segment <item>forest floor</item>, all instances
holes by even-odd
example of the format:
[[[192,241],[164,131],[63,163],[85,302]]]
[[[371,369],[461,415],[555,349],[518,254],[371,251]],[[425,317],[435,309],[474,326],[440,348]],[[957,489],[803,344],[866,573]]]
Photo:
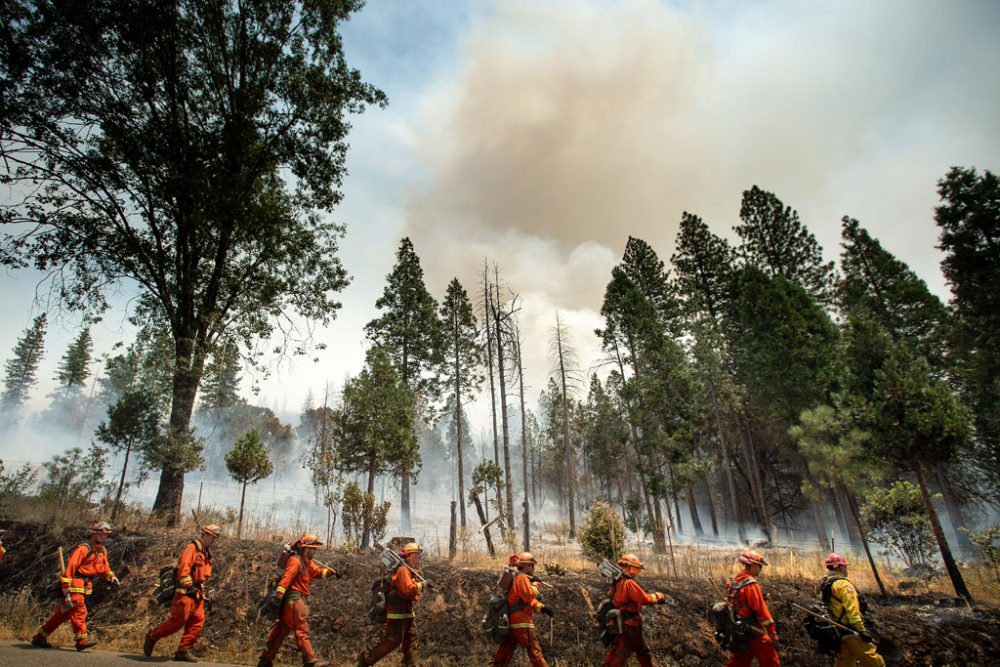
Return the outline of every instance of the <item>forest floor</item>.
[[[1000,665],[1000,587],[972,610],[941,591],[925,587],[921,593],[891,595],[887,601],[868,595],[879,630],[898,644],[904,666],[962,667]],[[495,647],[481,631],[481,619],[501,566],[482,558],[462,566],[427,554],[423,570],[436,589],[420,601],[417,610],[421,662],[426,666],[488,665]],[[253,665],[263,644],[270,622],[257,617],[257,606],[268,578],[273,576],[282,538],[269,542],[223,539],[213,549],[213,605],[196,652],[207,660]],[[167,617],[167,608],[155,607],[150,596],[159,568],[172,563],[185,538],[180,532],[157,536],[128,530],[115,535],[109,546],[110,560],[122,583],[117,589],[101,581],[89,601],[91,630],[106,648],[140,653],[144,631]],[[649,591],[666,591],[669,603],[644,611],[645,637],[660,666],[702,667],[723,665],[726,657],[716,646],[705,612],[715,596],[703,570],[697,573],[694,555],[678,550],[678,577],[667,576],[659,566],[639,580]],[[5,522],[7,555],[0,563],[0,639],[28,640],[58,602],[53,589],[57,546],[72,547],[87,536],[79,530],[56,534],[37,524]],[[323,550],[316,557],[344,572],[345,578],[313,582],[310,622],[313,642],[319,657],[350,666],[360,650],[376,641],[380,630],[366,622],[370,587],[383,570],[374,555],[352,555]],[[539,571],[555,588],[543,590],[543,598],[557,613],[554,621],[539,616],[536,631],[551,666],[600,665],[605,649],[594,638],[593,609],[606,594],[607,585],[594,568],[577,567],[567,558],[569,565],[562,576]],[[815,578],[777,567],[761,579],[770,606],[779,624],[780,652],[784,666],[817,667],[830,665],[830,659],[816,654],[811,641],[800,626],[803,616],[790,606],[816,603]],[[278,663],[295,666],[301,662],[289,638]],[[156,655],[170,656],[180,635],[165,639],[157,646]],[[70,644],[69,623],[51,637],[56,644]],[[893,580],[893,591],[906,588],[901,581]],[[399,665],[398,657],[390,657],[384,664]],[[527,664],[522,655],[515,664]]]

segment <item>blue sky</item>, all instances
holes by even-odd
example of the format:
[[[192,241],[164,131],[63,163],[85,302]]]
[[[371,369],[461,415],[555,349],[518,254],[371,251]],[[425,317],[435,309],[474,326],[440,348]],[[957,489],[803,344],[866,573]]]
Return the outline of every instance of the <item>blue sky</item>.
[[[917,1],[867,2],[579,2],[539,0],[420,2],[373,0],[343,30],[349,61],[390,96],[390,107],[355,118],[343,204],[334,217],[348,225],[341,258],[353,277],[336,322],[318,337],[329,345],[316,362],[280,363],[262,385],[260,403],[296,411],[309,388],[318,393],[327,379],[337,386],[360,367],[365,349],[361,327],[371,318],[400,237],[409,234],[423,260],[429,288],[439,298],[453,275],[472,289],[485,255],[495,261],[512,289],[522,295],[526,361],[533,393],[543,386],[548,369],[548,337],[557,309],[571,327],[583,366],[594,364],[599,354],[593,334],[604,286],[629,234],[643,238],[668,260],[682,211],[699,213],[717,233],[732,238],[741,191],[757,183],[797,209],[832,259],[837,255],[841,216],[852,214],[946,298],[933,220],[936,182],[953,164],[1000,170],[1000,46],[1000,4],[984,0],[949,3]],[[37,275],[5,273],[0,298],[0,357],[5,358],[37,309],[33,302]],[[44,408],[58,359],[80,322],[69,314],[53,324],[32,407]],[[100,353],[123,335],[122,312],[112,312],[94,331]]]

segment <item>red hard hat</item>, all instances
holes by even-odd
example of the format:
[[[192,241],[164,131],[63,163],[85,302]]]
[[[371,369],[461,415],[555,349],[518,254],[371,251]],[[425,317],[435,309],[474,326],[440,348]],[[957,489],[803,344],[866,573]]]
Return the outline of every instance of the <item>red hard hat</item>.
[[[755,565],[759,565],[763,566],[768,564],[765,558],[760,552],[754,550],[746,551],[738,557],[738,561],[745,566]]]
[[[833,569],[839,566],[847,566],[848,564],[846,558],[832,551],[826,558],[824,562],[825,566],[830,569]]]

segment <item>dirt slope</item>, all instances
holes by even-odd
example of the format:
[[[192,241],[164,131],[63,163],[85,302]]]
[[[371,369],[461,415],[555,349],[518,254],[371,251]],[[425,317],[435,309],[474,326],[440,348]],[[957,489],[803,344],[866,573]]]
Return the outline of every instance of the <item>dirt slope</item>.
[[[871,604],[883,631],[898,643],[904,655],[903,665],[944,667],[1000,665],[1000,610],[955,608],[951,599],[899,598],[887,605]],[[256,605],[268,577],[274,575],[274,560],[281,547],[265,543],[223,540],[214,549],[214,603],[198,649],[208,660],[252,662],[263,642],[269,623],[256,617]],[[421,658],[429,665],[487,665],[495,647],[483,636],[479,624],[497,572],[461,569],[430,559],[423,569],[437,590],[423,599],[417,608]],[[120,590],[99,583],[90,603],[97,635],[120,648],[139,647],[145,626],[166,616],[166,609],[154,608],[149,597],[159,567],[171,563],[184,537],[161,538],[137,533],[119,534],[109,548],[112,564],[122,581]],[[368,590],[381,569],[375,556],[346,556],[322,551],[318,557],[346,573],[344,579],[315,582],[310,604],[313,641],[320,656],[347,665],[362,647],[376,640],[378,630],[367,624]],[[725,658],[715,644],[703,611],[712,600],[707,581],[642,578],[647,590],[664,590],[671,603],[644,611],[645,634],[660,666],[705,667],[722,665]],[[554,624],[540,617],[536,628],[552,665],[600,665],[604,650],[593,638],[592,607],[605,595],[606,587],[594,569],[549,579],[556,589],[544,591],[545,600],[557,613]],[[41,596],[54,579],[56,545],[72,546],[87,536],[81,532],[55,536],[39,526],[7,523],[9,555],[0,563],[0,594],[11,594],[26,587]],[[803,667],[826,667],[830,660],[813,653],[811,641],[798,626],[801,616],[788,606],[793,601],[807,606],[815,601],[814,582],[763,579],[772,612],[778,617],[782,664]],[[282,655],[284,665],[300,664],[289,640]],[[157,653],[172,652],[178,637],[163,641]],[[48,613],[56,599],[47,597],[39,614]]]

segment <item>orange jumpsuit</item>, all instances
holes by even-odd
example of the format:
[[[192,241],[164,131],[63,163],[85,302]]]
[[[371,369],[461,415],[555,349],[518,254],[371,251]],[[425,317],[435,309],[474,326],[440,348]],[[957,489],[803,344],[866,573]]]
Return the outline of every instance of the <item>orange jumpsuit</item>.
[[[86,622],[87,612],[85,598],[92,593],[94,577],[103,577],[109,581],[115,576],[108,562],[105,546],[98,546],[91,543],[84,543],[75,548],[68,561],[60,579],[63,594],[69,593],[72,602],[71,606],[62,601],[36,636],[46,638],[68,619],[71,621],[77,646],[88,638]]]
[[[407,567],[399,565],[390,579],[389,593],[386,606],[387,613],[383,636],[379,643],[364,656],[365,665],[373,665],[399,646],[403,654],[402,665],[415,665],[418,639],[413,608],[414,602],[419,601],[424,585],[414,577]]]
[[[1,542],[0,544],[0,559],[1,561],[6,553],[6,549],[3,546]]]
[[[198,540],[194,540],[182,549],[178,561],[176,579],[177,586],[171,605],[169,618],[149,632],[149,637],[156,641],[175,633],[183,627],[184,633],[178,646],[178,650],[192,648],[197,640],[204,625],[205,618],[204,607],[205,584],[212,571],[210,551]]]
[[[775,624],[764,599],[759,583],[754,580],[739,589],[736,595],[736,604],[737,614],[750,623],[753,633],[747,647],[732,654],[724,667],[750,667],[755,656],[761,667],[779,667],[780,663],[774,643],[777,638]],[[743,570],[733,578],[733,584],[753,578],[749,571]],[[727,583],[727,594],[731,584]]]
[[[542,609],[544,605],[538,598],[538,584],[532,583],[529,576],[521,571],[515,577],[507,598],[511,610],[509,635],[506,641],[498,647],[491,665],[498,667],[507,667],[517,647],[521,646],[526,649],[531,667],[548,667],[534,632],[533,613]]]
[[[641,667],[652,667],[653,663],[651,653],[642,636],[641,608],[645,605],[655,604],[662,599],[662,594],[647,594],[633,577],[624,575],[613,584],[611,597],[615,608],[621,611],[623,619],[623,631],[614,641],[604,661],[604,667],[622,667],[628,663],[630,656],[634,653]]]
[[[272,627],[268,635],[266,648],[260,656],[274,662],[285,638],[293,629],[295,642],[302,655],[303,664],[315,661],[315,655],[310,641],[308,622],[309,609],[305,599],[311,595],[310,584],[313,577],[323,579],[335,574],[333,570],[320,566],[311,560],[307,562],[299,555],[294,555],[289,558],[282,576],[277,587],[277,593],[282,602],[281,616]]]

